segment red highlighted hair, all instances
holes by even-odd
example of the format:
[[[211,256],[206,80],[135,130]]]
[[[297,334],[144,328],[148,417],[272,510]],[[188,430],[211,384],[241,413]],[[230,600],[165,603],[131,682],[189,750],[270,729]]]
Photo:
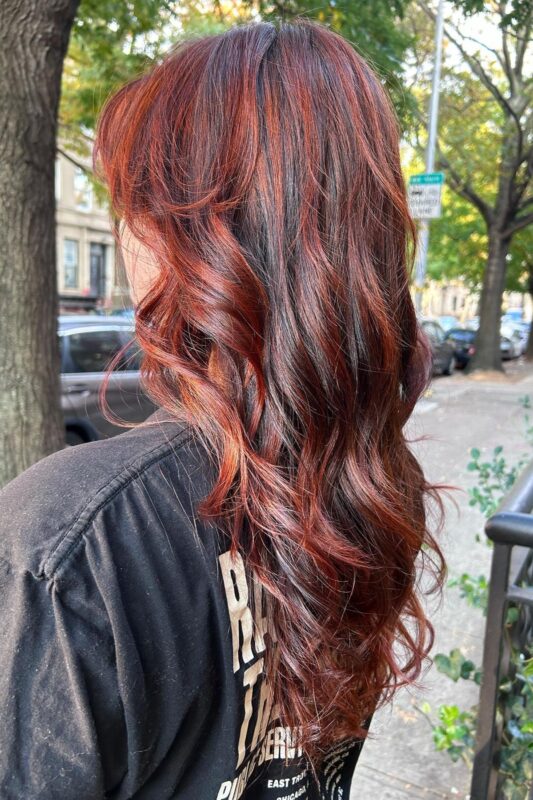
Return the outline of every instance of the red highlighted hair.
[[[408,210],[399,157],[399,128],[391,103],[378,77],[345,39],[320,24],[301,19],[291,23],[247,23],[221,34],[183,41],[156,68],[119,90],[106,104],[99,122],[95,163],[108,186],[114,211],[153,252],[160,265],[159,275],[136,309],[136,334],[144,352],[143,375],[151,395],[162,406],[193,425],[214,459],[217,480],[198,512],[226,528],[250,571],[266,590],[278,644],[276,669],[271,679],[284,724],[300,727],[306,752],[316,760],[331,743],[346,736],[366,736],[363,721],[401,685],[416,683],[433,642],[433,628],[420,601],[419,574],[429,568],[433,589],[440,589],[447,569],[429,521],[431,499],[443,518],[442,485],[429,484],[404,435],[404,426],[431,378],[431,351],[418,322],[408,286],[417,232]]]

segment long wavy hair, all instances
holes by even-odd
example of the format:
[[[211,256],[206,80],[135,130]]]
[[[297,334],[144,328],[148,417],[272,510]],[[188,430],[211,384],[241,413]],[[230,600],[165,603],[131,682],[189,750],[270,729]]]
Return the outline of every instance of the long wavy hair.
[[[347,736],[366,737],[365,720],[403,684],[417,684],[433,642],[434,632],[419,595],[441,589],[447,568],[437,541],[438,524],[431,531],[431,506],[444,518],[440,489],[456,488],[428,482],[404,435],[404,426],[431,379],[432,358],[428,341],[418,323],[409,288],[417,231],[408,210],[399,156],[399,124],[379,77],[345,39],[321,24],[300,18],[293,23],[246,23],[219,34],[183,41],[147,74],[122,87],[105,105],[97,131],[95,167],[107,185],[115,213],[153,253],[160,267],[157,277],[136,309],[136,333],[143,352],[142,378],[154,401],[194,427],[216,466],[216,481],[197,512],[225,529],[250,572],[266,589],[277,658],[271,678],[282,721],[300,731],[304,749],[314,762],[334,742]],[[418,580],[428,569],[433,578],[427,588]]]

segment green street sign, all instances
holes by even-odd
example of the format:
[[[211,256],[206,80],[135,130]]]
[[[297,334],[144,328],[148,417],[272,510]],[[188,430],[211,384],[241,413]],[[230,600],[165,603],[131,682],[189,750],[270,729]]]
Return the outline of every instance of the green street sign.
[[[440,217],[441,213],[441,194],[445,176],[443,172],[437,172],[433,173],[425,173],[411,176],[409,180],[408,189],[408,199],[410,214],[415,219],[427,219]]]
[[[410,185],[431,184],[440,184],[444,183],[444,173],[440,172],[436,172],[434,173],[426,173],[414,175],[410,177],[409,182]]]

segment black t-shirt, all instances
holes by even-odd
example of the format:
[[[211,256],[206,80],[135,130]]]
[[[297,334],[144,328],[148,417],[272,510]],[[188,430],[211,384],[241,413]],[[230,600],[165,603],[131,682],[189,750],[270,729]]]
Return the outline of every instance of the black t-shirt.
[[[38,462],[0,491],[0,800],[241,800],[348,800],[352,775],[362,744],[355,739],[339,743],[327,757],[317,789],[304,757],[293,744],[292,732],[279,724],[263,668],[266,649],[273,645],[259,592],[255,621],[250,609],[248,581],[241,558],[232,558],[223,536],[213,526],[199,522],[194,505],[210,489],[210,466],[205,452],[190,430],[160,409],[142,426],[111,439],[62,450]]]

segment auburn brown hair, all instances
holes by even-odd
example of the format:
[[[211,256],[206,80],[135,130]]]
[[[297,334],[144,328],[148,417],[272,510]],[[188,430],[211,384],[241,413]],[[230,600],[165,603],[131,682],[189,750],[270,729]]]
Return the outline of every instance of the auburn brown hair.
[[[293,23],[245,23],[220,34],[183,41],[152,71],[121,88],[106,104],[99,122],[94,162],[109,189],[113,210],[158,258],[159,275],[136,309],[136,333],[144,354],[142,377],[155,401],[193,426],[216,464],[216,482],[197,512],[227,530],[251,573],[266,589],[277,646],[275,673],[270,675],[283,722],[300,730],[304,747],[313,761],[338,738],[367,735],[363,722],[402,685],[417,682],[435,635],[420,600],[419,571],[427,566],[434,577],[430,589],[441,589],[447,568],[428,519],[431,498],[444,518],[440,484],[429,484],[405,437],[404,426],[431,379],[431,350],[417,319],[408,284],[417,240],[400,166],[398,121],[381,81],[348,41],[323,25],[300,18]]]

